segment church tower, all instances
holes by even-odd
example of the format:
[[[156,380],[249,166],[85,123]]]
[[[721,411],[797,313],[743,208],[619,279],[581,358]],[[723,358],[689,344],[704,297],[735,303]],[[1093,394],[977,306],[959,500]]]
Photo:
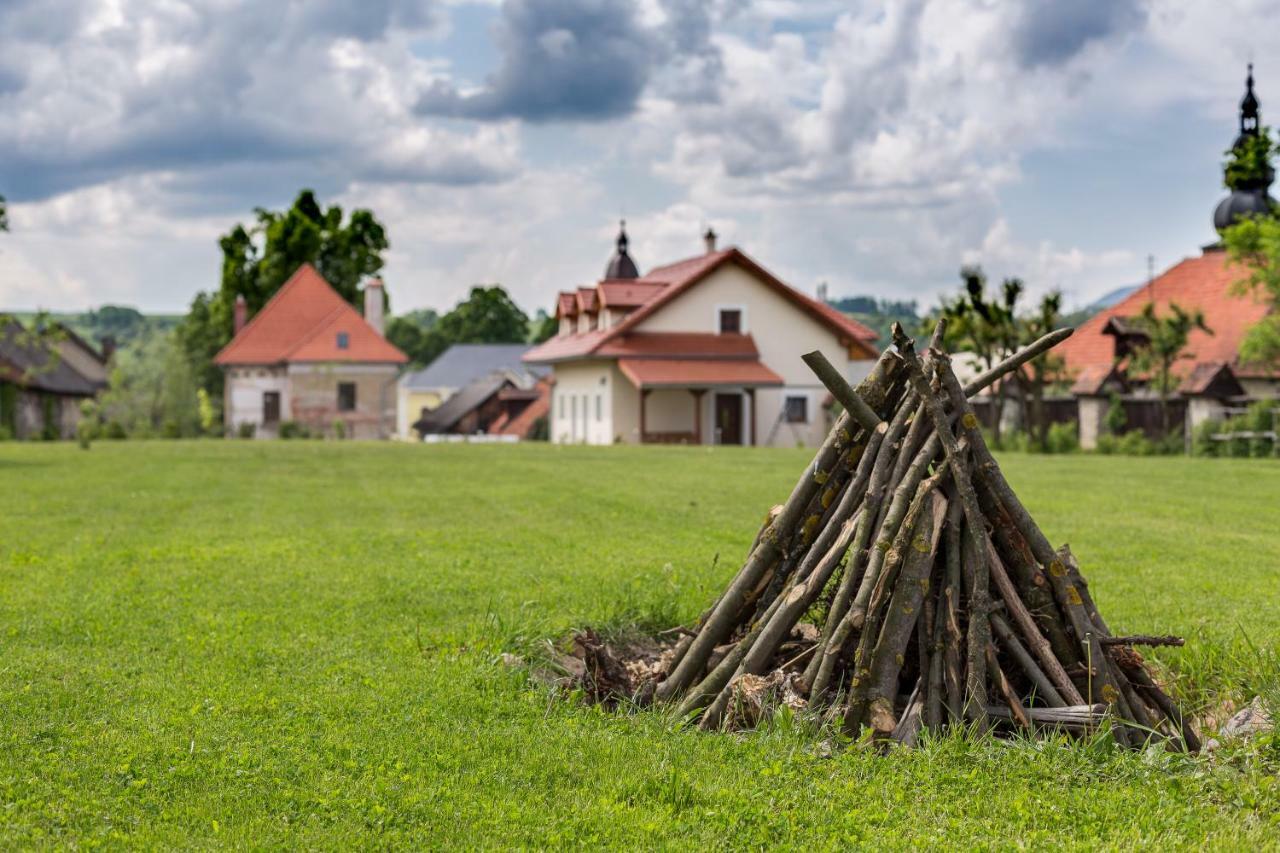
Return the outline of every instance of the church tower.
[[[1214,227],[1220,232],[1243,216],[1268,213],[1276,202],[1267,194],[1275,173],[1269,166],[1263,175],[1238,183],[1229,195],[1218,204],[1213,215]],[[1260,116],[1260,103],[1254,91],[1254,82],[1251,62],[1248,67],[1245,95],[1240,104],[1239,134],[1233,144],[1233,152],[1238,154],[1254,143],[1261,133]]]

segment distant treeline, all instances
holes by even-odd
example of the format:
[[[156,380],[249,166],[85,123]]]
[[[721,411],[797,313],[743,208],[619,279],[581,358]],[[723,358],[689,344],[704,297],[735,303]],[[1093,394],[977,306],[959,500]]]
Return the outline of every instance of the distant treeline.
[[[918,311],[918,303],[914,300],[903,301],[883,299],[865,295],[860,295],[829,300],[830,305],[840,311],[850,315],[879,334],[882,341],[890,340],[890,330],[894,322],[900,322],[904,328],[914,329],[919,326],[921,318]]]

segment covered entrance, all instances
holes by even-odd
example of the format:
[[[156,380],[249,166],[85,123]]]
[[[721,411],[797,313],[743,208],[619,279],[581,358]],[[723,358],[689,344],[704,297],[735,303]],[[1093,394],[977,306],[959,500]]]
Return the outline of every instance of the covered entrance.
[[[638,390],[639,438],[642,443],[729,444],[756,444],[756,388],[782,386],[782,379],[754,358],[686,359],[636,358],[618,360],[619,369]]]

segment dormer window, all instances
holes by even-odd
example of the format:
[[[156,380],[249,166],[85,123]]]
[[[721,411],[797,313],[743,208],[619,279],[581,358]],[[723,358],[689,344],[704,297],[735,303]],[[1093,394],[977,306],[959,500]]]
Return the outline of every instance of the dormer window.
[[[732,309],[724,308],[719,310],[719,334],[741,334],[742,330],[742,311],[739,309]]]
[[[347,350],[349,347],[349,336],[347,332],[338,332],[336,336],[336,344],[338,349],[343,350]]]

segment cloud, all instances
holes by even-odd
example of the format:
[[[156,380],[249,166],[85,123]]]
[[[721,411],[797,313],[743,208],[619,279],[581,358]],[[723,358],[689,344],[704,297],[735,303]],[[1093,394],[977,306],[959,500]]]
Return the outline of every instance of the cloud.
[[[1028,0],[1022,8],[1020,24],[1015,31],[1014,45],[1022,62],[1028,66],[1059,65],[1073,58],[1091,43],[1131,32],[1141,26],[1145,19],[1145,11],[1137,0],[1074,0],[1067,2],[1052,0]]]
[[[418,100],[417,109],[421,113],[480,119],[515,118],[533,121],[611,118],[629,113],[648,81],[655,52],[650,33],[637,22],[630,0],[508,0],[503,7],[495,38],[503,58],[500,66],[480,91],[460,92],[452,82],[438,81]]]
[[[633,113],[642,94],[653,84],[668,97],[681,101],[712,101],[717,97],[723,69],[719,52],[712,41],[713,14],[706,0],[662,0],[637,14],[637,4],[629,0],[505,0],[494,36],[502,58],[499,68],[478,88],[467,90],[452,80],[438,79],[419,97],[416,109],[422,114],[481,120],[516,119],[532,122],[612,120]]]
[[[353,180],[393,180],[455,185],[507,180],[518,168],[518,132],[511,128],[478,132],[425,121],[411,110],[417,94],[434,73],[433,63],[415,56],[411,45],[442,26],[436,2],[381,0],[355,4],[340,0],[226,4],[212,0],[123,0],[117,3],[57,0],[59,15],[40,15],[47,5],[30,0],[0,6],[0,36],[5,40],[7,68],[22,67],[22,78],[0,72],[0,99],[9,118],[0,125],[0,184],[14,201],[43,199],[82,187],[147,173],[170,172],[203,175],[270,164],[297,184],[346,184]]]

